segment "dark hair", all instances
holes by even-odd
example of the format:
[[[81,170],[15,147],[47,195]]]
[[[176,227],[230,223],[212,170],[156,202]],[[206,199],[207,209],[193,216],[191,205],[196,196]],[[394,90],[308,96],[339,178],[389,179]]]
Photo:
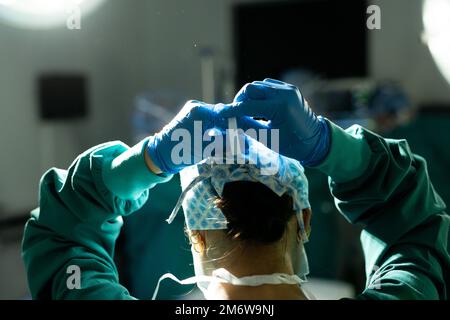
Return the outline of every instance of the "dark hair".
[[[228,222],[228,233],[232,238],[247,241],[263,244],[269,244],[277,241],[281,239],[285,231],[290,218],[294,215],[292,199],[289,195],[285,194],[279,196],[262,183],[246,181],[236,181],[225,184],[222,196],[215,201],[216,206],[221,209]]]

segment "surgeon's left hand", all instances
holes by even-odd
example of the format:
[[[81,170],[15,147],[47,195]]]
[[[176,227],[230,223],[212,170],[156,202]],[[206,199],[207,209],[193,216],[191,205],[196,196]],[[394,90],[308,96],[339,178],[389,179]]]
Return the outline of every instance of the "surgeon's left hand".
[[[262,81],[257,81],[245,85],[237,94],[232,104],[224,105],[219,115],[226,118],[236,117],[239,128],[244,130],[253,129],[263,129],[270,135],[273,129],[278,130],[279,136],[279,152],[285,156],[296,159],[306,166],[314,166],[322,162],[326,156],[330,147],[330,130],[324,118],[317,116],[310,108],[300,91],[293,85],[273,79],[266,79]],[[265,123],[257,122],[253,117],[269,120]]]
[[[225,120],[219,117],[216,110],[221,108],[219,105],[215,105],[207,104],[201,101],[191,100],[186,103],[182,109],[169,124],[164,127],[161,131],[150,138],[147,148],[148,155],[152,163],[164,173],[174,174],[186,167],[197,163],[203,159],[203,152],[205,147],[212,142],[203,138],[206,132],[214,128],[216,128],[222,132],[226,125]],[[180,150],[180,144],[190,147]],[[182,154],[187,151],[190,154]]]

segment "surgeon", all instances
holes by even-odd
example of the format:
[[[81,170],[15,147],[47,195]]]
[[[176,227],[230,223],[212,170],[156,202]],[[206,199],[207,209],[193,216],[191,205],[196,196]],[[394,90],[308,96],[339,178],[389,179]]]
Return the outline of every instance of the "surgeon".
[[[122,216],[131,214],[148,201],[159,201],[151,197],[151,188],[170,179],[173,174],[187,167],[186,163],[174,162],[171,152],[178,142],[171,139],[177,129],[193,133],[196,121],[201,121],[203,133],[215,127],[223,132],[227,127],[227,119],[236,117],[238,126],[243,129],[279,129],[279,152],[284,156],[298,161],[304,166],[317,168],[329,177],[329,185],[337,207],[349,222],[360,224],[365,228],[360,237],[365,256],[366,286],[357,299],[448,299],[450,260],[447,246],[450,218],[445,212],[445,205],[428,178],[426,160],[412,153],[406,141],[385,139],[359,126],[343,130],[332,122],[314,114],[296,87],[276,80],[268,79],[245,85],[229,105],[210,105],[196,101],[189,101],[177,116],[160,132],[131,148],[119,142],[110,142],[92,148],[79,156],[68,170],[50,169],[41,179],[39,208],[33,211],[25,229],[22,251],[33,299],[134,299],[119,282],[117,269],[113,261],[114,246],[122,225]],[[191,164],[202,163],[205,144],[195,145],[188,154]],[[81,283],[71,283],[73,270],[78,268],[81,273]],[[228,285],[240,287],[239,280]],[[254,118],[264,118],[267,122],[258,121]],[[225,208],[221,203],[219,198],[219,208]],[[235,279],[228,274],[224,278]]]
[[[242,152],[226,153],[224,157],[209,157],[203,161],[180,172],[182,192],[178,202],[168,220],[169,223],[173,221],[181,205],[185,214],[186,232],[190,239],[195,276],[181,281],[170,273],[161,277],[153,296],[156,298],[161,280],[171,279],[181,284],[197,284],[206,299],[303,299],[312,297],[302,286],[309,271],[308,261],[304,245],[309,239],[311,211],[308,198],[308,183],[302,166],[298,161],[282,156],[268,148],[263,144],[249,137],[242,137]],[[227,134],[225,138],[234,141],[233,134]],[[242,156],[244,161],[237,162],[237,155]],[[236,128],[235,122],[230,121],[230,128]]]

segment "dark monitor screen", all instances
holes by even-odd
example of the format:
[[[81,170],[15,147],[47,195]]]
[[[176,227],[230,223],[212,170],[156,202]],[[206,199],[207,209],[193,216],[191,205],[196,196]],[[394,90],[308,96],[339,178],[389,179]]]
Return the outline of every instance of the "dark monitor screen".
[[[367,6],[366,1],[360,0],[300,0],[298,1],[276,1],[267,3],[243,4],[235,6],[233,11],[234,25],[234,48],[237,71],[236,75],[237,85],[242,85],[247,82],[255,80],[261,80],[267,77],[280,78],[283,73],[293,69],[306,69],[325,78],[358,77],[363,77],[367,75],[367,48],[366,32]]]
[[[85,76],[81,74],[48,74],[38,77],[38,98],[40,117],[45,120],[64,120],[76,118],[81,118],[86,116],[88,111],[88,99],[87,80]]]

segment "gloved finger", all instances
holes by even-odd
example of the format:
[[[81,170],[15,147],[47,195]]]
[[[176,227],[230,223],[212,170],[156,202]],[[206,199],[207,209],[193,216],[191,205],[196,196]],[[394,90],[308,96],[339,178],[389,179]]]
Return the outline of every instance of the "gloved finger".
[[[265,78],[263,82],[265,82],[281,85],[286,85],[288,84],[284,82],[279,80],[270,78]]]
[[[266,98],[266,94],[264,90],[263,86],[256,85],[252,83],[247,83],[247,84],[243,86],[239,92],[235,95],[234,102],[239,102],[244,101],[248,99],[261,100]]]
[[[255,81],[251,84],[257,85],[264,88],[264,89],[266,93],[266,98],[269,97],[274,97],[277,93],[277,91],[282,90],[293,90],[298,89],[294,86],[289,84],[282,83],[281,81],[276,82],[272,82],[264,80],[265,81]]]
[[[207,103],[203,102],[204,101],[194,100],[190,100],[186,103],[192,104],[207,105]]]
[[[188,100],[178,112],[174,119],[174,120],[181,121],[189,115],[193,115],[195,117],[193,118],[201,117],[203,112],[202,113],[202,109],[206,109],[207,106],[209,106],[205,103],[201,101],[195,100]]]
[[[289,88],[297,90],[298,89],[295,85],[278,80],[269,78],[266,78],[264,81],[264,82],[269,83],[271,83],[283,85],[289,87]]]
[[[227,128],[219,128],[223,135],[227,135],[229,131],[226,129],[239,129],[238,134],[243,134],[246,136],[252,137],[254,139],[263,141],[264,144],[268,141],[271,141],[272,137],[271,135],[272,133],[271,129],[268,123],[265,123],[261,121],[256,120],[250,117],[242,117],[240,118],[229,118],[235,120],[235,123],[228,123]]]
[[[272,143],[272,131],[269,123],[256,120],[250,117],[243,117],[241,118],[236,118],[237,126],[238,128],[243,130],[246,136],[248,136],[261,142],[266,145],[270,140]]]
[[[268,130],[270,128],[268,123],[264,123],[261,121],[256,120],[251,117],[245,116],[244,117],[240,117],[236,118],[237,125],[239,129],[246,131],[250,129],[256,129],[254,130],[264,129]]]
[[[273,89],[292,90],[296,90],[299,89],[295,86],[291,84],[283,82],[282,81],[268,78],[267,78],[263,81],[257,81],[254,83],[260,84]]]
[[[249,85],[248,83],[242,87],[235,96],[233,100],[233,102],[237,102],[242,101],[247,99],[246,91],[246,87]]]
[[[201,128],[203,132],[206,130],[211,129],[215,127],[218,120],[218,116],[215,110],[216,105],[195,103],[189,106],[188,106],[181,111],[177,115],[171,122],[172,126],[177,128],[190,130],[188,131],[196,130],[196,128]],[[200,122],[201,126],[197,126]]]
[[[257,85],[270,89],[281,89],[285,87],[284,85],[281,85],[277,83],[274,83],[262,81],[253,81],[252,84]]]
[[[247,83],[237,94],[234,99],[234,102],[240,102],[244,101],[248,99],[260,100],[274,98],[277,94],[277,90],[287,90],[298,89],[294,86],[277,80],[271,79],[267,79],[263,81],[255,81],[251,83]]]
[[[245,101],[232,103],[232,104],[223,105],[220,111],[218,111],[218,116],[225,118],[236,117],[236,118],[248,116],[249,117],[259,117],[264,118],[268,120],[272,120],[277,107],[273,100],[247,100]]]
[[[215,128],[222,132],[224,132],[230,128],[229,121],[230,117],[223,117],[221,112],[228,106],[222,103],[218,103],[220,104],[206,106],[204,111],[206,116],[210,121],[205,125],[204,123],[204,129],[211,129]],[[256,120],[251,117],[237,117],[236,121],[238,128],[245,131],[249,129],[253,129],[257,130],[262,129],[270,129],[268,123],[264,123],[261,121]]]

